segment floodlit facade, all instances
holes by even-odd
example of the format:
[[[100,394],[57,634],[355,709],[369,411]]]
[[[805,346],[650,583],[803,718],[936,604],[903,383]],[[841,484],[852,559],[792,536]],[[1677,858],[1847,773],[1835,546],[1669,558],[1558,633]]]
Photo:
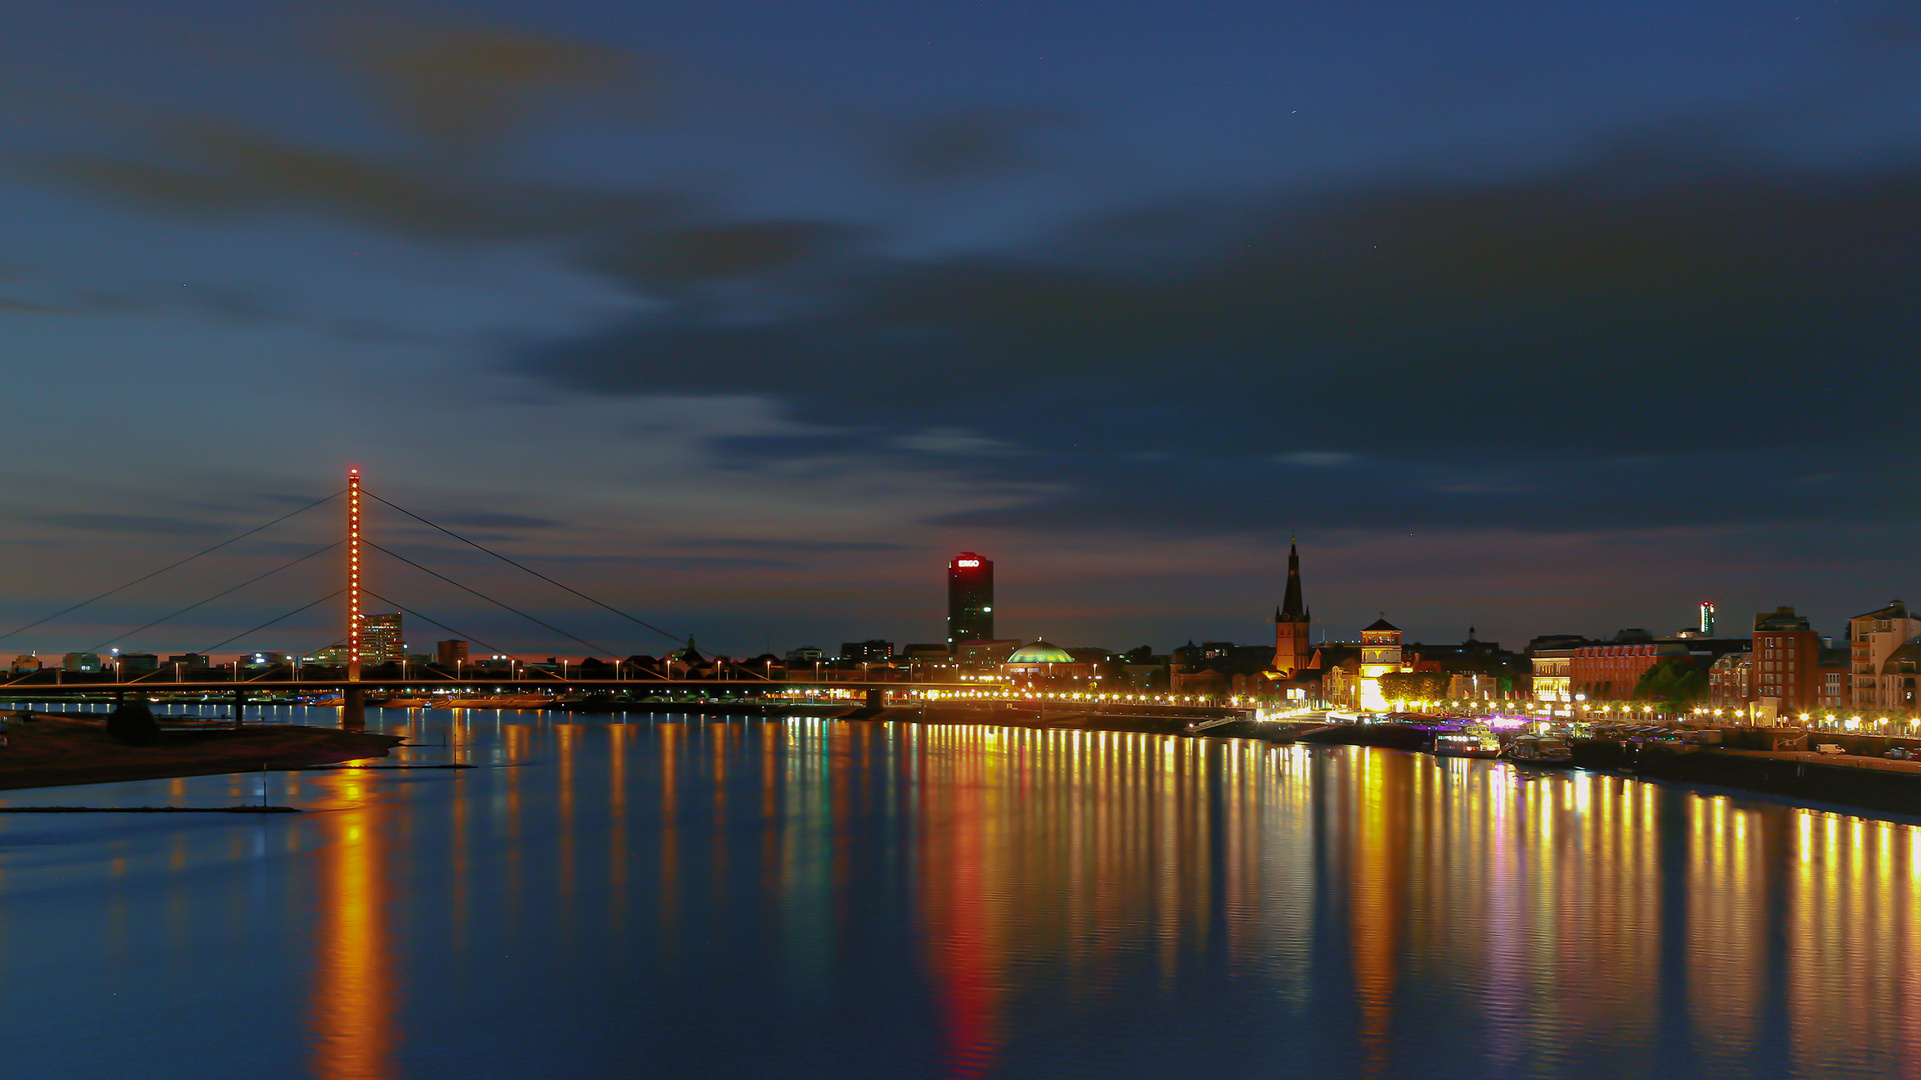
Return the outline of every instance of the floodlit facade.
[[[1573,656],[1576,649],[1539,649],[1531,656],[1532,672],[1531,694],[1538,700],[1564,703],[1573,701],[1572,680],[1571,676]]]
[[[1358,707],[1371,711],[1386,711],[1388,706],[1379,684],[1380,676],[1402,671],[1402,631],[1383,617],[1363,630],[1358,681]]]

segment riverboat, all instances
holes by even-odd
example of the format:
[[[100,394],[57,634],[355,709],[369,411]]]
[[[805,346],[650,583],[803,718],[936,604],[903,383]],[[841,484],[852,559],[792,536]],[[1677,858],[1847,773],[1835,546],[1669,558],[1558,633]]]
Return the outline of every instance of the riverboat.
[[[1496,758],[1501,754],[1500,739],[1490,727],[1478,724],[1466,726],[1460,730],[1439,732],[1434,739],[1434,753],[1440,756],[1486,758]]]
[[[1571,746],[1559,737],[1529,734],[1516,737],[1506,749],[1504,756],[1515,763],[1556,766],[1573,764],[1573,755]]]

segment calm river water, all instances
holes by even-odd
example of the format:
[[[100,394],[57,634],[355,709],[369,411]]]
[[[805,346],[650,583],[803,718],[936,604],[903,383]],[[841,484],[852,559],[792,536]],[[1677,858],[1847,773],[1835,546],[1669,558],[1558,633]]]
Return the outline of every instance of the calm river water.
[[[326,1080],[461,1077],[1921,1077],[1921,827],[1619,778],[1381,751],[1125,734],[793,720],[371,711],[368,725],[438,745],[405,748],[392,760],[480,764],[467,771],[324,770],[5,792],[4,805],[292,805],[301,815],[0,815],[0,1073],[21,1077],[311,1077]],[[326,723],[331,712],[280,709],[270,719]]]

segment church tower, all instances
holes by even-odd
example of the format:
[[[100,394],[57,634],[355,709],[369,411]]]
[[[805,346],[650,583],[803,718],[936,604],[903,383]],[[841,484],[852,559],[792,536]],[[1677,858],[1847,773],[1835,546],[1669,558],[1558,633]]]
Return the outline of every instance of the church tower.
[[[1272,667],[1284,677],[1291,677],[1308,664],[1312,653],[1310,638],[1311,615],[1303,600],[1297,547],[1291,542],[1288,563],[1288,574],[1283,603],[1275,613],[1276,646]]]

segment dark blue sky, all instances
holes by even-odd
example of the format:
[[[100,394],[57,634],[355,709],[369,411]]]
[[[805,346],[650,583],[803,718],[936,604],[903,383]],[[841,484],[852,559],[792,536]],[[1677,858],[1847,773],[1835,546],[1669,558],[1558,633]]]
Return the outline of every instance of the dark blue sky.
[[[1921,324],[1921,11],[1903,4],[614,4],[41,6],[7,15],[0,79],[0,318],[13,478],[0,531],[0,632],[335,488],[348,463],[395,502],[472,528],[577,586],[732,652],[877,636],[939,640],[944,558],[968,547],[998,560],[1002,633],[1110,646],[1264,636],[1291,534],[1300,536],[1318,628],[1347,637],[1380,611],[1429,640],[1681,626],[1706,596],[1735,624],[1758,609],[1794,603],[1833,633],[1840,617],[1912,592],[1916,486],[1910,380]],[[82,618],[0,641],[0,650],[86,648],[328,539],[330,520],[303,520],[191,578],[133,589]],[[121,645],[194,649],[328,591],[326,557]],[[616,650],[660,647],[568,600],[485,572],[429,535],[376,519],[393,546],[541,609]],[[577,650],[395,565],[376,589],[483,638],[526,650]],[[252,643],[307,648],[333,636],[321,607]]]

